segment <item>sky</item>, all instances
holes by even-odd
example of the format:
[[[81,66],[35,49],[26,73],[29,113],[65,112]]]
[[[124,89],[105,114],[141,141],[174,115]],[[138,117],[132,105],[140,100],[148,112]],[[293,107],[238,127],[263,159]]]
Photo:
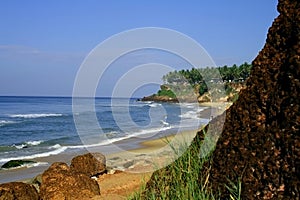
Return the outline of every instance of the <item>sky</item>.
[[[201,45],[213,59],[217,66],[237,64],[239,65],[245,62],[251,63],[263,46],[265,42],[268,30],[278,13],[276,9],[277,1],[273,0],[253,0],[249,1],[233,0],[229,1],[215,0],[194,0],[186,1],[158,0],[146,1],[130,0],[126,1],[92,0],[28,0],[24,1],[18,0],[0,0],[0,96],[71,96],[76,75],[86,56],[100,43],[114,35],[127,30],[146,27],[158,27],[170,29],[180,32],[190,37]],[[103,88],[112,88],[117,80],[106,78],[101,82]],[[144,86],[136,95],[146,95],[153,92],[153,88]],[[111,96],[111,89],[98,90],[96,96]],[[119,61],[119,66],[115,68],[115,74],[122,65]]]

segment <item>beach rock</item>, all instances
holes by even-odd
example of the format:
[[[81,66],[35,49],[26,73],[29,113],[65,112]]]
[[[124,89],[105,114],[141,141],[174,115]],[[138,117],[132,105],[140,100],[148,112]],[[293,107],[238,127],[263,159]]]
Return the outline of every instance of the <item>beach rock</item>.
[[[222,131],[211,160],[205,163],[199,176],[199,189],[204,186],[208,186],[207,192],[212,190],[213,194],[221,196],[216,199],[232,199],[232,195],[228,187],[234,188],[231,182],[236,186],[241,185],[241,199],[300,199],[300,109],[300,0],[280,0],[277,8],[280,14],[274,21],[268,33],[265,46],[252,63],[252,70],[245,89],[241,90],[238,100],[226,111],[226,119]],[[158,190],[174,189],[172,183],[179,180],[167,180],[168,172],[175,166],[171,165],[154,173],[146,188],[144,194]],[[190,146],[199,148],[205,132],[200,130]],[[225,114],[220,117],[214,118],[208,127],[216,127]],[[157,185],[158,176],[164,185]]]
[[[21,160],[11,160],[7,162],[0,167],[6,169],[17,167],[23,166],[27,164],[31,164],[36,163],[35,161]]]
[[[83,173],[90,177],[99,175],[105,172],[106,170],[106,159],[104,155],[100,153],[88,153],[83,155],[77,156],[72,159],[70,167],[72,171]]]
[[[50,199],[53,200],[76,199],[90,198],[97,195],[100,195],[100,189],[98,183],[85,174],[74,171],[71,170],[69,166],[65,163],[57,162],[59,163],[53,163],[42,175],[42,182],[40,188],[40,198],[44,200]]]
[[[39,198],[38,192],[36,191],[35,187],[29,184],[24,183],[20,182],[12,182],[8,183],[0,184],[0,200],[38,200]]]

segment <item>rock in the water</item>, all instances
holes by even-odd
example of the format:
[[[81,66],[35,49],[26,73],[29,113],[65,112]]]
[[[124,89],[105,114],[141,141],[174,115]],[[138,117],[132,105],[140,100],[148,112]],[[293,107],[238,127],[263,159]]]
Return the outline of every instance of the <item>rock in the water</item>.
[[[104,155],[100,153],[89,153],[83,155],[77,156],[72,159],[71,164],[70,166],[71,170],[86,174],[86,175],[90,177],[98,175],[104,173],[106,170],[106,159]]]
[[[23,166],[27,164],[32,164],[37,162],[25,160],[12,160],[10,161],[9,161],[2,165],[1,168],[7,169],[17,167]]]
[[[177,98],[173,98],[166,96],[162,96],[152,95],[150,96],[144,97],[140,100],[143,101],[147,101],[162,102],[168,102],[177,103],[179,102]],[[193,99],[193,103],[195,100],[196,99]]]
[[[36,191],[35,187],[29,184],[27,184],[19,182],[10,182],[12,183],[8,183],[0,184],[0,200],[38,200],[39,198],[38,192]]]
[[[48,199],[54,200],[67,199],[80,199],[92,197],[96,195],[100,195],[100,189],[98,183],[85,174],[73,171],[70,168],[66,163],[53,163],[42,175],[42,183],[40,189],[40,197],[45,200]]]

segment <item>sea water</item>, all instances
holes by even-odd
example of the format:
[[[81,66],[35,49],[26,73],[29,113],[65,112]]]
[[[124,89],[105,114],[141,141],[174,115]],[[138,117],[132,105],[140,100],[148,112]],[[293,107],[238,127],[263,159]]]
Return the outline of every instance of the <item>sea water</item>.
[[[74,116],[88,121],[90,115],[84,112],[74,113],[72,109],[72,97],[0,97],[0,166],[10,160],[39,158],[63,153],[69,150],[74,150],[84,148],[87,144],[82,140],[82,136],[75,127]],[[203,119],[199,117],[199,112],[206,108],[200,107],[196,104],[159,103],[151,102],[141,102],[133,98],[129,99],[93,98],[98,127],[90,130],[88,124],[86,130],[87,136],[91,138],[98,138],[87,145],[94,146],[108,145],[134,137],[139,137],[146,138],[152,136],[158,137],[174,133],[179,130],[185,130],[194,129],[204,124],[208,123],[208,119]],[[106,140],[102,140],[100,136],[105,136]]]

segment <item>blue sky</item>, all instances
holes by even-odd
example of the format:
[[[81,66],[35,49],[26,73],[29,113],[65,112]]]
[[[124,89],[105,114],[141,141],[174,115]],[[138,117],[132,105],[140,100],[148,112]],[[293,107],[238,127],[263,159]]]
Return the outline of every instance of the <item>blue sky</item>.
[[[276,11],[277,1],[273,0],[253,0],[249,1],[233,0],[229,1],[215,0],[206,1],[204,0],[178,1],[164,0],[143,1],[133,0],[126,1],[82,0],[46,0],[42,1],[36,0],[1,0],[0,5],[0,95],[68,96],[72,94],[73,83],[77,72],[86,55],[97,45],[104,40],[113,35],[129,29],[145,27],[160,27],[172,29],[183,33],[194,39],[206,49],[218,66],[237,64],[245,62],[251,62],[262,48],[265,42],[267,32],[278,12]],[[98,96],[109,96],[109,91],[100,91]],[[107,80],[106,85],[114,84]]]

